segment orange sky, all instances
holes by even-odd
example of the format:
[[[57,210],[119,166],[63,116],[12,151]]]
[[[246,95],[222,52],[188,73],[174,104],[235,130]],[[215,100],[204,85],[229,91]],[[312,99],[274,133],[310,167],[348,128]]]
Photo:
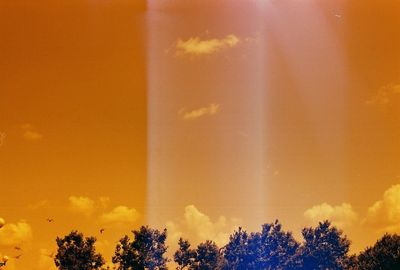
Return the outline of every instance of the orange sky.
[[[16,245],[23,246],[23,257],[10,260],[9,269],[48,269],[55,237],[75,228],[99,237],[99,248],[109,256],[116,240],[131,228],[145,222],[169,228],[171,241],[182,235],[199,242],[205,237],[216,239],[222,244],[228,233],[239,224],[255,230],[261,222],[280,218],[287,228],[295,231],[322,218],[330,218],[351,237],[356,251],[369,244],[385,231],[400,232],[400,163],[400,121],[400,2],[395,0],[332,1],[199,1],[168,0],[162,1],[95,0],[79,1],[29,1],[16,0],[0,2],[0,216],[9,224],[0,231],[0,254],[17,255]],[[104,235],[98,234],[101,227],[107,228]]]

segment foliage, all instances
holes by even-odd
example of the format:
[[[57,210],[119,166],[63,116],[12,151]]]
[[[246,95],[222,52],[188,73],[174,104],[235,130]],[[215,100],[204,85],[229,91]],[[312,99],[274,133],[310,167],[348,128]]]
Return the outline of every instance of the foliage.
[[[259,254],[257,264],[257,269],[263,269],[267,270],[274,269],[278,270],[283,269],[293,269],[296,265],[296,254],[298,250],[299,246],[298,242],[294,238],[291,232],[286,232],[282,230],[282,225],[276,219],[275,223],[265,224],[262,227],[262,232],[255,235],[255,246],[259,247]]]
[[[187,269],[188,268],[192,265],[193,265],[196,257],[196,251],[190,248],[191,246],[189,242],[180,238],[178,244],[179,245],[179,249],[175,252],[174,256],[174,260],[178,265],[177,270]]]
[[[57,237],[56,241],[58,248],[58,250],[54,260],[57,267],[61,270],[89,270],[100,269],[104,264],[104,259],[100,254],[96,253],[94,245],[97,239],[93,237],[84,238],[83,234],[76,231],[72,231],[71,233],[62,238]]]
[[[385,270],[400,269],[400,235],[393,235],[385,234],[382,238],[377,241],[373,247],[368,248],[358,256],[358,261],[359,269],[368,270]]]
[[[328,220],[324,222],[320,222],[316,228],[305,228],[301,231],[305,241],[300,248],[301,269],[314,270],[336,270],[347,269],[347,264],[349,260],[348,254],[350,245],[350,241],[344,236],[342,236],[342,232],[335,227],[334,228]]]
[[[224,263],[223,257],[217,245],[213,241],[207,240],[207,241],[198,245],[196,252],[195,259],[193,263],[189,268],[191,270],[212,270],[223,269]]]
[[[400,269],[400,236],[387,234],[377,241],[374,246],[368,248],[357,256],[349,254],[350,242],[342,232],[332,225],[329,221],[321,222],[315,227],[308,227],[301,230],[304,240],[301,244],[295,240],[291,232],[284,231],[280,222],[263,224],[261,232],[250,233],[240,228],[231,235],[228,243],[220,249],[213,241],[208,240],[193,248],[188,240],[179,239],[179,247],[172,257],[177,265],[177,270],[332,270],[389,270]],[[112,261],[116,270],[166,270],[168,261],[165,255],[167,249],[166,242],[167,234],[166,230],[162,231],[143,226],[138,230],[133,231],[133,241],[126,235],[118,242]],[[109,265],[103,269],[104,261],[102,256],[96,252],[94,245],[97,240],[93,237],[84,238],[83,234],[73,231],[63,238],[57,238],[58,251],[55,257],[55,264],[61,270],[90,270],[111,269]]]
[[[113,263],[118,264],[118,270],[126,270],[130,269],[135,270],[162,270],[167,269],[166,264],[168,260],[165,256],[165,254],[167,247],[165,243],[167,235],[166,229],[162,232],[155,229],[152,229],[147,226],[143,226],[138,230],[133,231],[134,237],[132,242],[128,236],[123,237],[116,246],[115,254],[112,259]]]
[[[274,269],[293,269],[296,264],[296,256],[299,245],[290,232],[285,232],[282,230],[282,226],[277,220],[274,223],[264,224],[261,232],[253,233],[249,234],[241,228],[232,235],[229,242],[225,247],[224,255],[226,260],[227,269],[243,270],[246,269],[250,270],[252,269],[257,270],[261,269],[265,270]]]
[[[231,235],[228,243],[224,249],[224,257],[226,261],[225,269],[246,270],[256,269],[257,253],[258,250],[252,235],[249,235],[246,231],[239,227],[238,231],[236,231]]]

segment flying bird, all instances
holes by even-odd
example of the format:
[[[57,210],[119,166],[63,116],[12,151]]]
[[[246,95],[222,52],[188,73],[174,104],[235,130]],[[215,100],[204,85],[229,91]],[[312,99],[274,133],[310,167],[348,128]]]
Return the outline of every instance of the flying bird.
[[[21,259],[19,258],[23,255],[21,254],[14,256],[15,259]]]
[[[45,219],[50,223],[54,221],[52,220],[54,219],[50,218]]]
[[[22,248],[18,246],[15,246],[14,249],[17,250],[22,250]]]
[[[105,230],[104,228],[103,228],[102,229],[101,227],[100,232],[102,235]]]

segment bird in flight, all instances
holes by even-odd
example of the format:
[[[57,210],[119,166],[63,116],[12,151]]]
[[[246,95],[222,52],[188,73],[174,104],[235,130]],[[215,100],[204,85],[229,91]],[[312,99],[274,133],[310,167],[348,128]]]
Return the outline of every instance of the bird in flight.
[[[102,229],[101,227],[100,232],[102,235],[105,230],[104,228],[103,228]]]
[[[14,249],[17,250],[22,250],[22,248],[18,246],[15,246]]]
[[[14,256],[15,259],[21,259],[19,258],[23,255],[21,254]]]
[[[50,218],[45,219],[50,223],[54,221],[52,220],[54,219]]]

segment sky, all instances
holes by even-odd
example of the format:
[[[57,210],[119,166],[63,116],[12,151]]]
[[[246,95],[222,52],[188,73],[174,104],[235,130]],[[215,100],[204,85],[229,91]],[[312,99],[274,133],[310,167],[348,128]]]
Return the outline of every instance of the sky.
[[[7,269],[53,270],[52,259],[55,249],[55,238],[75,229],[98,238],[97,247],[109,261],[117,240],[142,224],[168,229],[170,252],[175,248],[177,239],[182,236],[196,243],[210,238],[223,245],[232,231],[239,226],[258,231],[262,223],[278,219],[301,240],[299,232],[303,226],[314,226],[320,220],[329,219],[352,239],[352,252],[358,252],[386,232],[400,233],[400,117],[400,2],[395,0],[334,1],[242,0],[228,1],[142,0],[31,1],[15,0],[0,2],[0,215],[7,223],[0,231],[0,254],[11,257]]]

